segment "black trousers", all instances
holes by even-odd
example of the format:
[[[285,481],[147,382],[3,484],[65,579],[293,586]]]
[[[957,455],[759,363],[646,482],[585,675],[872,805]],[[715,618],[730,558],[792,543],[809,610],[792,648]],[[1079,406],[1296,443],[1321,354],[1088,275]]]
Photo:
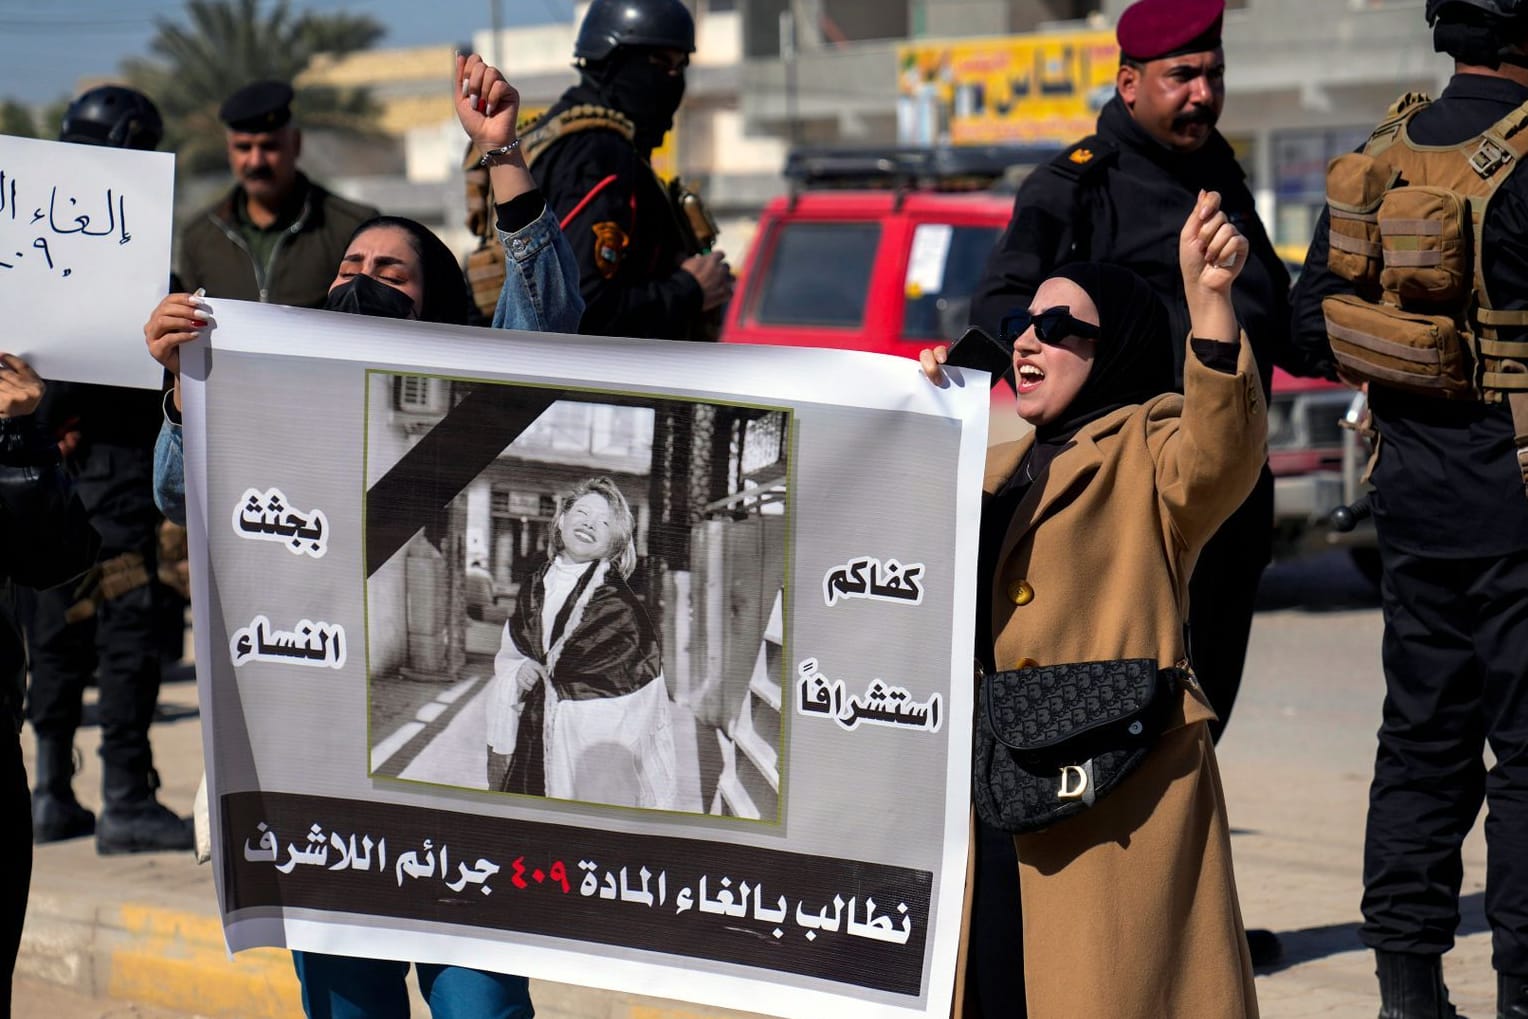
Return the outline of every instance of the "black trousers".
[[[1488,804],[1485,912],[1493,933],[1493,966],[1500,972],[1528,975],[1528,551],[1476,559],[1433,559],[1407,554],[1387,545],[1381,531],[1382,593],[1385,627],[1382,649],[1386,688],[1365,840],[1362,941],[1373,949],[1438,955],[1452,947],[1459,918],[1458,898],[1462,879],[1460,848],[1484,801]],[[1482,754],[1488,742],[1497,762],[1488,772]]]
[[[1012,835],[986,825],[978,817],[976,824],[974,882],[963,1012],[961,1019],[1024,1019],[1027,1015],[1023,961],[1023,942],[1018,863]]]
[[[13,730],[8,713],[0,722],[6,729],[0,736],[0,973],[4,979],[4,994],[0,998],[0,1017],[9,1017],[11,984],[26,912],[32,863],[32,835],[30,797],[19,737]]]
[[[1242,506],[1225,522],[1202,551],[1190,582],[1188,641],[1191,664],[1218,719],[1210,727],[1211,736],[1217,742],[1229,719],[1241,683],[1260,578],[1272,557],[1273,478],[1266,464],[1256,486]]]
[[[31,680],[27,701],[27,718],[39,736],[71,740],[80,723],[83,691],[93,674],[98,681],[102,763],[145,777],[152,763],[148,737],[161,682],[157,631],[159,586],[151,579],[150,583],[98,604],[94,618],[72,624],[65,622],[65,612],[75,602],[73,585],[37,592],[30,597],[27,627],[31,658]],[[103,542],[102,561],[128,551],[143,553],[149,578],[155,576],[158,515],[152,500],[152,452],[96,444],[85,455],[75,488]]]

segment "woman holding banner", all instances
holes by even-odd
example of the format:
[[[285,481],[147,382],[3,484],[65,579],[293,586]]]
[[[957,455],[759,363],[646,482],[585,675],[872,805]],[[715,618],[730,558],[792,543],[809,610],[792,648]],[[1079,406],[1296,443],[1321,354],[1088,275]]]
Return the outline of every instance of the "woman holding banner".
[[[508,267],[492,325],[497,328],[576,333],[583,309],[575,257],[519,155],[515,126],[519,108],[519,93],[477,55],[457,58],[456,109],[461,123],[489,166],[497,204],[497,223]],[[466,325],[471,300],[452,252],[422,224],[396,217],[379,217],[358,226],[336,271],[325,306],[329,310]],[[293,952],[309,1019],[388,1019],[408,1016],[407,962]],[[156,451],[155,478],[156,500],[169,518],[184,522],[185,494],[180,411],[179,345],[199,337],[209,323],[211,310],[197,295],[171,294],[160,303],[144,328],[149,351],[174,374],[174,386],[165,403],[166,419]],[[453,966],[415,964],[420,990],[436,1019],[529,1019],[533,1014],[526,978]]]
[[[506,276],[492,323],[495,328],[576,333],[583,310],[576,259],[520,155],[514,120],[519,112],[519,93],[494,69],[475,56],[457,58],[456,110],[467,133],[482,151],[497,200],[497,227],[506,252]],[[426,226],[396,217],[379,217],[358,227],[337,270],[325,308],[464,325],[471,300],[454,257]],[[175,385],[165,400],[165,420],[155,449],[155,498],[162,512],[173,521],[185,521],[182,436],[179,425],[180,403],[179,345],[199,337],[207,324],[207,305],[197,294],[169,294],[153,312],[144,330],[150,353],[172,373]],[[408,297],[392,296],[377,283]]]
[[[1202,545],[1251,490],[1263,460],[1267,417],[1254,362],[1239,329],[1228,293],[1247,256],[1247,241],[1220,210],[1218,194],[1203,194],[1180,235],[1180,260],[1192,323],[1183,397],[1173,394],[1172,360],[1165,309],[1143,279],[1121,267],[1091,263],[1065,265],[1039,287],[1029,307],[1007,318],[1020,415],[1037,427],[1034,436],[989,450],[978,566],[978,752],[973,780],[980,821],[967,903],[968,922],[955,1015],[1006,1015],[1059,1016],[1256,1016],[1255,988],[1232,873],[1228,824],[1208,723],[1213,714],[1193,675],[1182,668],[1188,578]],[[1131,719],[1114,742],[1098,742],[1112,693],[1126,687],[1160,708]],[[1055,701],[1068,701],[1081,715],[1049,718],[1054,731],[1033,738],[1025,729]],[[947,351],[937,347],[920,355],[928,378],[941,383]],[[1028,753],[1040,747],[1073,755],[1058,769]],[[1029,699],[1005,714],[1005,700],[1017,689]],[[1116,770],[1113,762],[1133,755],[1133,764]]]

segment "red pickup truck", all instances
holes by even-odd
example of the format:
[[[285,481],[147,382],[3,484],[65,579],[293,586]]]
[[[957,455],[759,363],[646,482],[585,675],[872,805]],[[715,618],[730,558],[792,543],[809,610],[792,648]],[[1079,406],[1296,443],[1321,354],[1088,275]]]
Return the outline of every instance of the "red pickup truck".
[[[897,154],[796,155],[786,168],[796,190],[766,206],[723,326],[722,341],[852,349],[915,357],[922,348],[958,337],[967,326],[971,294],[1012,211],[1012,194],[989,190],[939,190],[950,183],[989,185],[998,174],[965,173],[933,172],[921,151],[909,169]],[[1358,496],[1356,478],[1363,465],[1351,433],[1339,428],[1352,400],[1352,392],[1320,380],[1298,379],[1276,370],[1270,412],[1270,465],[1276,477],[1275,540],[1282,555],[1329,540],[1325,522],[1331,509]],[[1028,429],[1014,412],[1012,390],[1005,384],[994,389],[990,442],[1017,437]]]

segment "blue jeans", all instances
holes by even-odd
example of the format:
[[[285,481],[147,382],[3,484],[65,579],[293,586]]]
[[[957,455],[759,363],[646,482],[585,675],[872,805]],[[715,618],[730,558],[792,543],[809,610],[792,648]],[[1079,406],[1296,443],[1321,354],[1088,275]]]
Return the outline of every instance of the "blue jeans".
[[[408,1019],[410,1012],[405,979],[410,963],[387,960],[367,959],[293,951],[293,961],[302,989],[302,1004],[309,1019]],[[453,966],[414,964],[421,992],[434,1019],[534,1019],[527,978]]]

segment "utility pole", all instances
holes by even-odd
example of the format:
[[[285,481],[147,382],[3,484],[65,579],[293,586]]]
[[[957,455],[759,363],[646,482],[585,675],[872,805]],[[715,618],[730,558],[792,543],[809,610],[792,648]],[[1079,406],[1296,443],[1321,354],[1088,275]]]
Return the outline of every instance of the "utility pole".
[[[501,0],[489,0],[489,14],[491,33],[488,58],[491,65],[503,71],[499,50],[502,21]]]
[[[789,142],[792,148],[798,147],[801,141],[797,89],[797,41],[795,9],[792,2],[779,14],[779,48],[785,71],[785,95]]]

